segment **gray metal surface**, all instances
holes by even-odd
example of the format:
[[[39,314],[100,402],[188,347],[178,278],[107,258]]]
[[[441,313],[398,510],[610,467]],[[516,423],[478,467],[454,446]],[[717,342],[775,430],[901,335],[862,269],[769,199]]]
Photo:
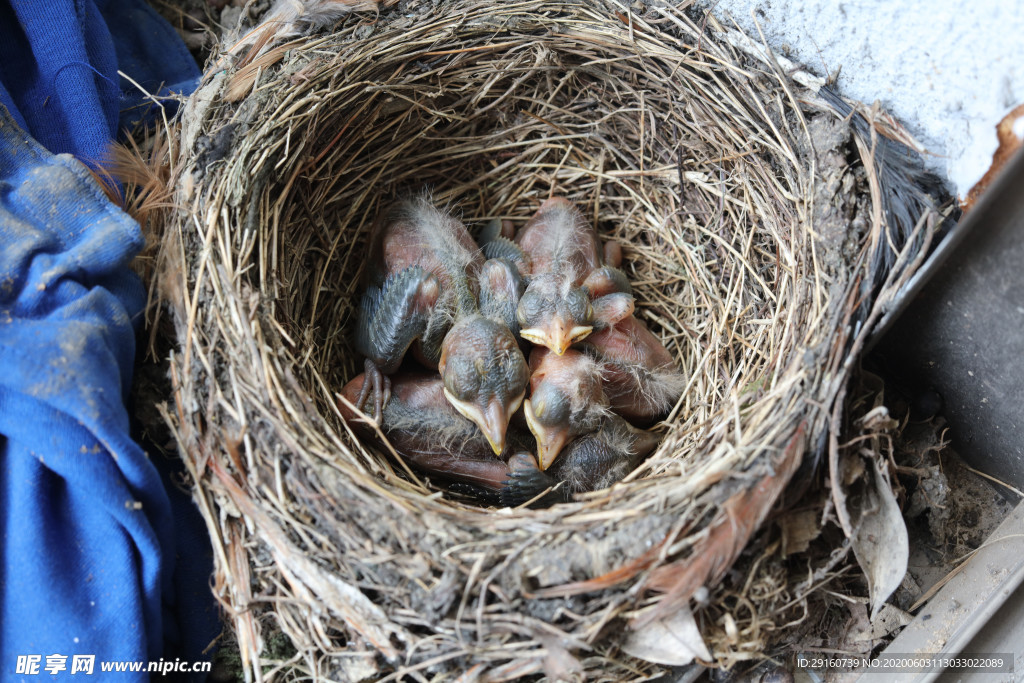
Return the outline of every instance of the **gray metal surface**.
[[[968,683],[988,683],[1018,681],[1024,677],[1024,586],[1018,586],[1016,590],[971,641],[963,648],[963,652],[982,653],[1006,652],[1014,654],[1014,672],[1001,674],[974,672],[961,672],[945,671],[936,679],[941,683],[954,683],[959,680]]]
[[[889,368],[919,390],[934,389],[941,395],[955,450],[972,466],[1020,489],[1024,487],[1024,154],[1017,154],[985,195],[957,225],[883,321],[878,350]],[[1018,672],[1024,655],[1024,502],[1017,507],[958,573],[920,611],[916,617],[886,649],[885,653],[945,654],[1010,652],[1015,656]],[[1016,675],[949,671],[893,674],[893,681],[1016,681]]]
[[[890,366],[905,375],[904,379],[922,389],[932,387],[942,396],[954,446],[970,465],[1019,488],[1024,488],[1024,154],[1017,154],[996,182],[952,232],[908,288],[908,292],[886,322],[895,321],[877,347]]]
[[[899,634],[879,657],[895,654],[938,655],[953,656],[962,653],[977,653],[1012,652],[1019,662],[1024,655],[1024,642],[1021,638],[1022,623],[1013,621],[1013,611],[1021,609],[1024,586],[1024,502],[1015,509],[965,565],[920,611],[915,619]],[[945,675],[944,681],[964,680],[969,681],[1015,680],[1012,674],[949,672],[933,671],[929,672],[894,672],[885,674],[885,680],[895,683],[925,683]],[[859,677],[859,681],[879,681],[879,674],[866,674]]]

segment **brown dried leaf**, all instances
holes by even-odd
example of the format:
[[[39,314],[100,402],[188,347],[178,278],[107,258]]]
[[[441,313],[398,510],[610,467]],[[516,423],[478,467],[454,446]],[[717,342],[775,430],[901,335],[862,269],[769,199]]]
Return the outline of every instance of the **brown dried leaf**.
[[[778,520],[782,533],[782,545],[783,555],[787,556],[806,551],[811,541],[819,536],[821,529],[817,510],[803,510],[790,513],[783,516]]]
[[[846,457],[842,459],[842,465],[841,472],[842,476],[841,480],[844,487],[848,487],[857,481],[863,478],[865,471],[865,466],[862,458],[858,457]]]
[[[547,652],[543,662],[544,672],[548,679],[554,681],[569,681],[583,678],[583,668],[579,660],[556,637],[544,635],[539,638]]]

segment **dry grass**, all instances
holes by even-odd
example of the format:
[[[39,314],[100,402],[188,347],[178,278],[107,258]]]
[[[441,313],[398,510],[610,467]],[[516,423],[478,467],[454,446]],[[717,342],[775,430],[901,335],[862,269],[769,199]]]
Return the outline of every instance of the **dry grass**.
[[[414,3],[376,19],[353,17],[329,35],[294,39],[234,68],[211,69],[181,122],[173,212],[160,251],[159,290],[175,321],[174,400],[166,415],[195,480],[195,495],[215,543],[216,592],[231,618],[250,677],[259,679],[279,670],[296,677],[428,680],[465,670],[467,680],[508,680],[533,673],[610,680],[642,678],[658,668],[623,652],[626,637],[717,587],[805,457],[821,455],[851,363],[881,305],[910,273],[930,221],[890,221],[874,155],[878,136],[845,121],[841,107],[732,47],[713,18],[695,20],[684,10],[652,6],[642,18],[617,4],[529,1],[506,4],[448,2],[443,17]],[[566,196],[586,210],[601,234],[620,240],[642,319],[663,339],[691,380],[682,400],[659,427],[666,436],[657,452],[622,484],[550,510],[487,510],[448,497],[409,475],[395,459],[356,439],[337,409],[337,392],[362,366],[350,345],[367,229],[379,210],[400,192],[427,187],[475,228],[494,216],[522,223],[550,195]],[[779,595],[752,574],[744,589],[758,648],[764,645],[759,605],[798,604],[801,596]],[[266,636],[282,630],[296,647],[289,661],[261,660]],[[715,658],[731,650],[719,625],[704,628]]]

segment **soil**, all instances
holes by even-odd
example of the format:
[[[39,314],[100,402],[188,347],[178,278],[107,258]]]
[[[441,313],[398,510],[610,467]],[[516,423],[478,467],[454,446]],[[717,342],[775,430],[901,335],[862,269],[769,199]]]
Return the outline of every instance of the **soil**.
[[[1004,495],[1009,491],[978,475],[947,443],[948,436],[943,417],[937,416],[926,421],[908,424],[900,437],[902,447],[897,456],[899,478],[905,489],[906,498],[904,514],[911,540],[911,552],[907,577],[891,601],[905,610],[954,568],[960,560],[981,545],[1010,512],[1013,507]]]

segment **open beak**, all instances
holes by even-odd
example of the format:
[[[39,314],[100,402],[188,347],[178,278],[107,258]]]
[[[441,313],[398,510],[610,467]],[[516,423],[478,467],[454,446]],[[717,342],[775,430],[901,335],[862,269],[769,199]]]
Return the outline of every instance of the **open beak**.
[[[530,400],[526,400],[523,405],[528,427],[537,440],[538,449],[537,460],[541,471],[546,470],[554,461],[568,440],[569,434],[569,425],[548,426],[542,423]]]
[[[451,404],[461,414],[472,421],[478,426],[496,455],[500,456],[504,451],[507,428],[512,414],[517,410],[522,402],[525,392],[517,397],[506,407],[498,398],[492,398],[483,410],[475,404],[458,400],[445,387],[444,395]]]

